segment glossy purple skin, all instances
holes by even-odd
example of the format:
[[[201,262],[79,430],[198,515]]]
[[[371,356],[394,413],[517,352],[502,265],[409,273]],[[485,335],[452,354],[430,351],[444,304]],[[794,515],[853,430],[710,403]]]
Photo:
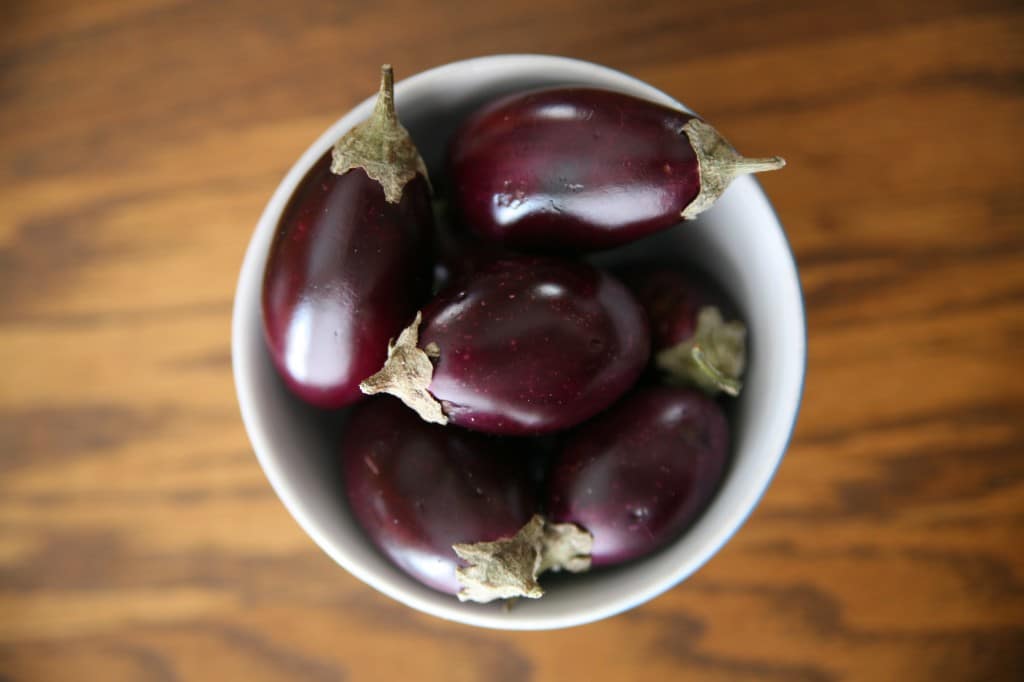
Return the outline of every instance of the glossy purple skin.
[[[535,435],[572,427],[607,407],[633,385],[649,359],[649,337],[645,315],[625,286],[610,275],[587,264],[551,258],[516,256],[486,263],[470,275],[450,285],[425,308],[419,347],[435,343],[440,350],[429,389],[453,424],[484,432],[513,435]]]
[[[674,540],[697,518],[716,491],[726,469],[730,443],[727,420],[718,404],[697,390],[685,388],[656,387],[640,389],[572,435],[556,458],[548,479],[547,510],[551,521],[578,523],[594,535],[593,562],[595,566],[618,564],[645,556]]]
[[[539,251],[592,251],[622,245],[681,222],[681,212],[700,192],[700,176],[695,153],[682,128],[692,115],[627,95],[604,90],[580,88],[558,88],[513,95],[490,104],[471,116],[459,129],[449,147],[449,171],[455,206],[465,224],[482,236],[521,249]]]
[[[426,423],[395,399],[380,396],[354,407],[342,438],[341,454],[346,495],[355,517],[375,546],[403,571],[434,589],[454,595],[459,589],[454,571],[459,562],[451,546],[456,543],[490,541],[514,535],[531,517],[537,508],[537,497],[530,477],[529,460],[514,442]]]
[[[700,310],[707,306],[715,306],[727,321],[736,319],[735,309],[721,290],[703,275],[670,267],[636,268],[622,274],[622,280],[630,289],[647,314],[651,329],[652,349],[654,353],[690,340],[695,333]]]
[[[269,254],[263,281],[262,306],[265,337],[274,365],[290,389],[306,402],[322,408],[337,408],[364,398],[358,384],[379,369],[385,360],[387,343],[407,325],[430,290],[432,215],[427,183],[419,175],[406,186],[399,204],[386,203],[381,186],[357,168],[340,176],[331,173],[329,153],[304,178],[283,215]]]

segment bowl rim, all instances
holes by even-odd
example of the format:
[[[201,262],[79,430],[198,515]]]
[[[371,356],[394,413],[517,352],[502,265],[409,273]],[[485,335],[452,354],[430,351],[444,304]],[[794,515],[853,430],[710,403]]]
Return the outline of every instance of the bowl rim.
[[[801,336],[799,385],[793,402],[791,424],[769,472],[747,506],[719,530],[717,542],[710,543],[682,568],[625,597],[613,600],[603,607],[533,619],[503,619],[493,610],[460,610],[462,605],[453,598],[451,608],[438,608],[436,604],[398,586],[393,586],[340,551],[330,539],[322,535],[276,464],[265,432],[257,418],[253,385],[245,370],[250,365],[248,353],[244,288],[254,278],[261,282],[266,253],[258,248],[258,237],[269,223],[276,224],[299,183],[313,164],[326,152],[341,133],[363,118],[369,111],[375,97],[371,96],[355,106],[329,126],[299,157],[284,176],[264,208],[248,243],[236,286],[232,310],[232,369],[238,403],[245,430],[261,468],[279,499],[304,532],[333,560],[357,579],[389,597],[421,612],[463,624],[502,630],[542,630],[578,626],[616,615],[654,598],[682,582],[704,565],[731,540],[757,507],[777,473],[794,433],[806,386],[808,333],[804,294],[793,250],[776,210],[755,178],[750,178],[767,206],[784,245],[796,287]],[[579,59],[545,54],[514,53],[477,57],[447,63],[418,73],[396,83],[396,97],[419,81],[442,76],[446,70],[477,69],[521,63],[520,70],[528,71],[557,66],[584,68],[597,75],[628,81],[672,101],[686,111],[693,111],[660,90],[633,76],[609,67]]]

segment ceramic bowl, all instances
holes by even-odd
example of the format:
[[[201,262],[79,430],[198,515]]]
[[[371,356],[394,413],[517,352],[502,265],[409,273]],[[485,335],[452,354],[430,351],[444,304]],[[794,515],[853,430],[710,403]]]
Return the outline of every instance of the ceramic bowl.
[[[281,501],[306,533],[343,568],[368,585],[414,609],[470,625],[506,629],[543,629],[568,627],[604,618],[636,606],[683,582],[726,543],[754,509],[783,457],[799,409],[806,363],[805,315],[796,265],[779,219],[754,177],[738,178],[719,202],[699,219],[595,258],[598,263],[614,265],[654,258],[697,263],[723,284],[740,308],[749,330],[749,360],[744,391],[732,409],[733,454],[727,475],[716,497],[698,521],[671,545],[644,560],[613,569],[556,579],[543,599],[521,600],[508,611],[499,604],[464,603],[423,586],[389,563],[365,538],[346,505],[339,479],[336,439],[344,424],[344,412],[329,414],[308,408],[291,396],[276,375],[263,340],[259,297],[265,260],[281,214],[302,177],[342,134],[371,112],[372,96],[339,119],[299,157],[270,199],[250,241],[238,283],[234,305],[232,337],[233,370],[242,417],[257,458]],[[682,109],[684,105],[646,83],[603,66],[560,57],[533,55],[501,55],[451,63],[399,81],[396,86],[396,108],[432,172],[439,174],[447,141],[464,115],[496,96],[542,86],[582,84],[616,90]],[[376,73],[366,74],[367,93],[374,91]]]

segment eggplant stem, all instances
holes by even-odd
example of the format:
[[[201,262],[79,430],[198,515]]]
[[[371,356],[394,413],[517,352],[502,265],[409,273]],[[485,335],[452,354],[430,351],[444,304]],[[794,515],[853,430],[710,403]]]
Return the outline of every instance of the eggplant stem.
[[[718,389],[727,394],[733,397],[738,396],[742,388],[742,382],[736,379],[729,377],[723,373],[709,361],[702,347],[698,343],[691,348],[691,357],[695,364],[712,379]]]
[[[742,157],[732,162],[731,167],[734,177],[745,174],[750,174],[777,170],[782,168],[787,164],[782,157],[776,156],[774,157],[754,158]]]
[[[539,598],[545,593],[537,580],[539,575],[548,571],[556,572],[564,570],[574,573],[584,572],[590,569],[593,538],[591,533],[573,523],[551,523],[536,513],[514,536],[487,542],[461,543],[451,546],[455,553],[464,564],[456,568],[456,577],[460,586],[457,596],[460,601],[489,602],[496,599]]]
[[[430,184],[426,166],[408,132],[401,124],[395,110],[393,69],[389,64],[382,65],[380,87],[371,116],[351,129],[336,142],[333,148],[331,170],[335,175],[343,175],[352,169],[361,169],[381,186],[386,202],[396,204],[401,201],[405,185],[420,174]]]
[[[374,115],[393,120],[397,119],[394,102],[394,75],[392,66],[388,63],[381,66],[381,80],[378,94],[375,102]]]
[[[746,365],[746,326],[737,321],[725,322],[719,310],[713,306],[705,306],[699,310],[694,334],[690,338],[657,353],[655,363],[667,376],[670,383],[684,385],[694,385],[711,394],[722,392],[734,397],[742,391],[741,375]]]
[[[419,327],[422,321],[422,314],[418,312],[413,322],[401,332],[397,340],[389,342],[386,361],[381,369],[360,383],[359,388],[366,395],[385,393],[395,396],[427,422],[445,425],[448,421],[441,405],[428,391],[433,374],[433,365],[430,358],[440,356],[440,350],[435,343],[428,344],[426,349],[420,349],[417,344]]]
[[[700,177],[700,189],[697,196],[685,207],[681,214],[682,219],[692,219],[711,207],[723,194],[733,179],[741,175],[776,170],[785,166],[785,161],[780,157],[746,158],[739,154],[717,130],[697,117],[686,122],[681,131],[688,139],[695,153]]]

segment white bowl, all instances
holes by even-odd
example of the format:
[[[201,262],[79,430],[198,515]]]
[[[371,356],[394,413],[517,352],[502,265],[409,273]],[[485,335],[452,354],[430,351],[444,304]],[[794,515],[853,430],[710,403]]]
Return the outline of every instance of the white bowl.
[[[620,568],[561,579],[538,601],[521,600],[508,612],[500,605],[463,603],[425,587],[394,567],[366,540],[346,506],[339,479],[335,442],[345,419],[306,408],[289,395],[277,377],[265,347],[261,328],[260,293],[265,259],[281,213],[302,177],[342,134],[371,111],[371,97],[337,121],[298,159],[270,199],[250,242],[239,279],[233,313],[232,346],[234,376],[243,420],[256,454],[272,486],[296,521],[327,554],[358,579],[408,606],[439,617],[477,626],[518,630],[568,627],[600,619],[639,605],[681,582],[712,557],[744,522],[767,487],[785,451],[798,411],[805,371],[806,341],[804,307],[794,258],[773,208],[753,177],[738,178],[717,205],[694,223],[686,224],[597,258],[605,263],[669,256],[698,263],[723,283],[740,308],[750,331],[750,356],[744,391],[732,411],[733,456],[725,482],[704,515],[678,541],[651,557]],[[440,168],[447,140],[462,117],[478,105],[498,95],[545,85],[584,84],[616,90],[681,108],[681,104],[653,87],[607,67],[565,58],[536,55],[501,55],[452,63],[400,81],[396,87],[396,107],[431,170]],[[371,93],[377,76],[367,73],[366,90]]]

